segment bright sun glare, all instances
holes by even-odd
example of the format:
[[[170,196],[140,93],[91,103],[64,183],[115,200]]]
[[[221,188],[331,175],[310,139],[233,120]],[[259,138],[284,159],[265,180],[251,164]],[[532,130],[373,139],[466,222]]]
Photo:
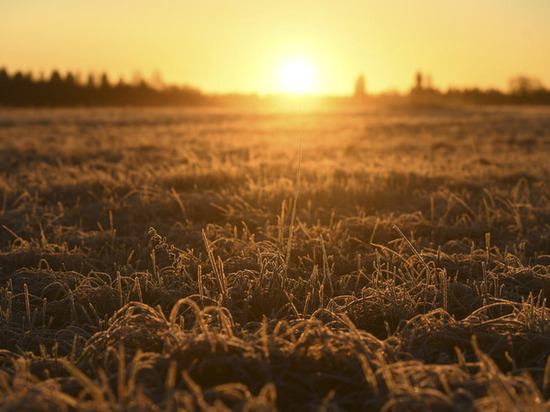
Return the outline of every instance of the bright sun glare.
[[[307,93],[312,91],[314,82],[314,72],[312,66],[307,61],[300,59],[291,59],[284,64],[281,71],[281,84],[284,91],[290,93]]]

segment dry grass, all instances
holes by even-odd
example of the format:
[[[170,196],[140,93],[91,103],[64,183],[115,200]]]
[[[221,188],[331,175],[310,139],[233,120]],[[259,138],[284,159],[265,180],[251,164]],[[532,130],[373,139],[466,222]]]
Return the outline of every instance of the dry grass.
[[[85,110],[1,111],[0,119],[0,396],[3,410],[361,410],[547,410],[550,391],[550,317],[547,300],[550,295],[550,110],[504,109],[371,110],[362,112],[299,114],[117,109]],[[298,124],[302,123],[303,150],[296,221],[291,225],[298,154]]]

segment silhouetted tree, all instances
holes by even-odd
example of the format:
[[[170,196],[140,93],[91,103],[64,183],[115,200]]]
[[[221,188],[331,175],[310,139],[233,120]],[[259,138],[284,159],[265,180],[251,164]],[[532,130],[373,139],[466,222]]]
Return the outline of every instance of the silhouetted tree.
[[[58,86],[62,82],[60,73],[56,70],[53,70],[51,74],[49,82],[51,85]]]
[[[86,85],[87,88],[95,88],[95,80],[94,75],[90,73],[91,74],[88,74]]]
[[[425,81],[422,83],[425,83],[424,87],[429,90],[432,90],[433,88],[433,81],[432,76],[431,74],[427,74],[425,77]]]
[[[7,71],[3,66],[0,70],[0,84],[7,84],[9,81],[9,76]]]
[[[12,81],[16,84],[22,84],[24,81],[24,76],[22,72],[21,71],[17,71],[13,77]]]
[[[101,76],[100,81],[100,87],[103,89],[107,89],[111,86],[110,85],[107,73],[103,73]]]
[[[68,72],[64,80],[64,83],[68,86],[75,86],[76,84],[75,78],[73,74],[70,72]]]
[[[164,88],[165,84],[161,74],[160,71],[157,70],[153,72],[153,73],[150,81],[151,85],[154,89],[161,90]]]
[[[509,86],[511,94],[524,97],[535,93],[543,88],[541,81],[538,79],[522,75],[511,78],[509,82]]]

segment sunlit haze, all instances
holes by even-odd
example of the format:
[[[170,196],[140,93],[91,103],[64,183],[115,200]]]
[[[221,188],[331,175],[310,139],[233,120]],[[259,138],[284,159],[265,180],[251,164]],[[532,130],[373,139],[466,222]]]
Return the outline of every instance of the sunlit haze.
[[[306,93],[315,91],[314,78],[314,70],[310,63],[303,60],[294,58],[286,61],[281,70],[281,84],[283,91],[291,93]]]
[[[337,2],[244,0],[237,3],[224,0],[202,0],[116,1],[23,0],[15,2],[2,1],[0,16],[0,67],[47,74],[52,70],[80,72],[83,76],[90,72],[108,72],[113,81],[121,77],[131,80],[138,70],[148,80],[154,72],[161,72],[165,82],[192,85],[207,92],[278,93],[285,91],[336,94],[350,94],[357,75],[364,74],[368,92],[407,91],[411,86],[417,69],[430,74],[437,88],[476,86],[506,89],[510,77],[520,74],[536,77],[550,87],[550,1],[546,0],[418,1],[401,0],[389,2],[346,0]],[[285,64],[293,59],[303,62],[301,73],[285,74]]]

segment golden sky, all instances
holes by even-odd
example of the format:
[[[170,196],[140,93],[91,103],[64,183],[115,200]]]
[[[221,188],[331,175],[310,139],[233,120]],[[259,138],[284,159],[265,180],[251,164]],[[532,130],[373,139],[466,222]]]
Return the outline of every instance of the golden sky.
[[[158,69],[167,83],[190,84],[208,92],[245,92],[272,93],[281,91],[281,72],[289,60],[296,59],[307,63],[314,74],[311,91],[316,93],[351,94],[354,79],[362,73],[366,76],[368,92],[378,92],[388,90],[408,91],[417,69],[431,74],[435,86],[439,88],[473,86],[506,88],[511,75],[523,74],[539,78],[546,87],[550,87],[550,0],[389,0],[385,1],[333,0],[179,0],[87,0],[0,0],[0,65],[11,71],[20,70],[49,73],[53,69],[78,71],[82,73],[108,71],[114,81],[123,75],[129,81],[137,69],[147,78]]]

